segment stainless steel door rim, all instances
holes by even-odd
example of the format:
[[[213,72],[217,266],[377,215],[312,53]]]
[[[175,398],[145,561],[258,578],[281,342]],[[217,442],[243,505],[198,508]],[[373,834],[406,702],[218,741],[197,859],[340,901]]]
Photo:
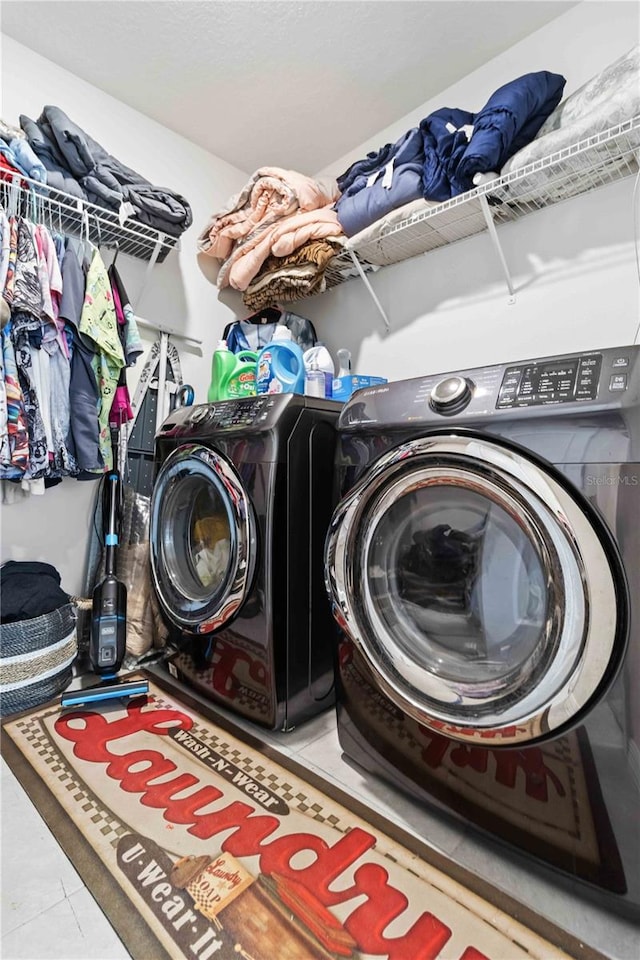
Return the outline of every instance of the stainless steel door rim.
[[[150,538],[151,570],[157,594],[164,611],[173,623],[191,633],[209,633],[227,622],[237,613],[245,599],[252,583],[256,557],[256,525],[252,508],[241,479],[231,463],[215,451],[200,444],[184,444],[173,451],[163,463],[154,486],[151,505]],[[198,520],[196,513],[198,495],[214,500],[224,518],[223,522],[229,535],[229,542],[222,563],[224,571],[218,580],[200,577],[196,566],[193,529]]]
[[[405,442],[375,461],[335,511],[326,544],[326,582],[336,618],[367,661],[379,686],[401,710],[428,726],[460,740],[475,741],[489,737],[506,744],[531,741],[570,722],[600,687],[614,655],[618,628],[618,592],[610,560],[593,523],[578,500],[544,468],[523,454],[490,439],[448,433]],[[444,494],[451,490],[468,492],[469,497],[480,498],[520,530],[544,574],[546,612],[537,641],[516,664],[499,666],[493,680],[486,662],[483,675],[474,680],[472,659],[468,666],[460,655],[460,676],[455,677],[456,655],[435,656],[434,651],[446,649],[446,642],[434,643],[425,630],[424,644],[419,643],[415,622],[408,625],[402,603],[394,604],[373,585],[396,574],[371,566],[372,556],[379,559],[381,530],[392,540],[383,518],[405,497]]]

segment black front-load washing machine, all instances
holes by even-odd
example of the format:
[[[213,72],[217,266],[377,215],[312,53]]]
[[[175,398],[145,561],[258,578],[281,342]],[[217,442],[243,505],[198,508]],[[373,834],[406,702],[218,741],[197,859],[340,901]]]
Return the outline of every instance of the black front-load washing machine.
[[[640,346],[631,346],[503,364],[398,382],[358,391],[345,406],[338,423],[336,474],[340,497],[326,542],[326,583],[340,632],[338,667],[338,732],[344,754],[362,767],[383,776],[473,832],[476,827],[494,851],[627,915],[640,916],[640,365]]]
[[[324,589],[323,545],[332,510],[332,472],[335,441],[335,424],[341,404],[286,393],[177,408],[156,434],[156,475],[151,504],[150,543],[153,584],[165,618],[175,629],[179,651],[168,663],[170,672],[205,696],[270,729],[289,730],[334,703],[333,661],[335,626]]]

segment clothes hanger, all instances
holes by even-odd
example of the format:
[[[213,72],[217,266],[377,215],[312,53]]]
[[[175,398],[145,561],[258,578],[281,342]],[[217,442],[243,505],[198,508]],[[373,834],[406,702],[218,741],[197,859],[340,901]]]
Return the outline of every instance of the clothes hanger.
[[[236,323],[250,323],[260,326],[268,324],[277,323],[282,316],[282,312],[279,308],[275,307],[268,307],[251,315],[229,323],[225,327],[222,335],[222,339],[227,339],[231,330]]]
[[[120,247],[119,245],[119,241],[115,240],[115,248],[113,258],[110,265],[109,269],[114,270]]]
[[[258,324],[277,323],[282,316],[282,312],[278,307],[272,306],[256,312],[248,317],[242,318],[243,322]]]

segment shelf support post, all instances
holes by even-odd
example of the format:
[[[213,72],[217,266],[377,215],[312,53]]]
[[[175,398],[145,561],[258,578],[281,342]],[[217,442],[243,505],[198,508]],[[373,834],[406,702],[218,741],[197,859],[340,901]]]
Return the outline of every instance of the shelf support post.
[[[161,330],[160,337],[160,349],[158,365],[157,382],[157,393],[156,422],[155,426],[156,434],[159,430],[161,425],[168,415],[169,411],[167,403],[166,382],[166,370],[169,335],[165,332]]]
[[[500,261],[510,295],[509,299],[509,303],[515,303],[515,294],[512,279],[501,246],[488,202],[486,197],[483,193],[479,198],[481,208],[489,233],[492,243]]]
[[[370,283],[368,278],[353,250],[348,250],[349,254],[368,291],[384,321],[385,329],[388,334],[390,331],[390,325],[387,315]]]
[[[136,299],[136,306],[139,307],[144,292],[148,284],[151,274],[160,254],[165,236],[164,234],[159,234],[155,244],[143,278],[141,286]]]

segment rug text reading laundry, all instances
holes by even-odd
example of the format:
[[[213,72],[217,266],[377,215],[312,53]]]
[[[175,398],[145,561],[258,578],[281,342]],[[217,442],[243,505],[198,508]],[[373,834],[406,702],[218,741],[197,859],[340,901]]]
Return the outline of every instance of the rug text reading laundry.
[[[268,875],[279,874],[302,884],[327,907],[352,901],[357,904],[344,922],[344,926],[355,940],[363,953],[387,957],[391,960],[435,960],[451,936],[451,929],[431,912],[424,911],[405,933],[395,937],[384,937],[386,928],[407,910],[409,898],[389,882],[389,873],[378,861],[364,861],[355,868],[352,883],[337,890],[331,888],[340,879],[344,884],[346,871],[376,845],[377,836],[356,826],[331,846],[318,835],[302,832],[290,832],[267,841],[281,825],[280,819],[272,813],[256,813],[256,806],[235,800],[212,812],[198,813],[206,806],[224,798],[224,791],[187,772],[181,772],[176,764],[160,750],[132,749],[123,754],[111,752],[108,745],[141,732],[164,737],[179,730],[188,731],[194,725],[191,717],[177,709],[155,709],[151,699],[146,707],[129,703],[126,717],[110,720],[105,716],[87,711],[68,713],[59,717],[55,724],[57,734],[72,743],[75,756],[83,760],[106,765],[106,772],[126,793],[140,793],[139,801],[144,807],[161,810],[166,822],[184,825],[192,836],[205,840],[223,832],[228,833],[220,848],[238,858],[259,856],[260,872]],[[315,857],[314,862],[301,869],[294,869],[289,865],[296,855],[309,850]],[[475,947],[469,945],[459,960],[487,960]]]

